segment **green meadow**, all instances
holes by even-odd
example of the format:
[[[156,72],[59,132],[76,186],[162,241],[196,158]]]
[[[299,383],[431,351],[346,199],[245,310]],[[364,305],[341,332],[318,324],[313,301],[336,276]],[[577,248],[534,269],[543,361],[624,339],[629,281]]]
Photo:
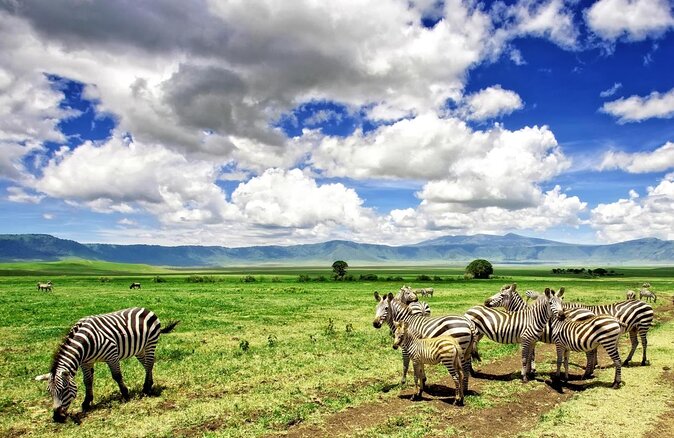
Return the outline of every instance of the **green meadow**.
[[[434,315],[459,314],[498,291],[504,283],[518,282],[518,290],[566,287],[567,300],[598,303],[622,300],[627,289],[637,289],[647,280],[660,297],[654,309],[670,304],[674,283],[674,268],[615,268],[616,276],[596,278],[552,275],[548,267],[495,267],[495,278],[488,280],[465,280],[462,267],[361,267],[348,270],[355,279],[368,274],[378,275],[379,281],[331,281],[329,268],[282,268],[175,270],[164,268],[73,260],[53,263],[13,263],[0,266],[0,436],[158,436],[246,436],[284,435],[291,428],[321,425],[345,409],[398,400],[401,354],[392,349],[388,329],[373,329],[374,304],[373,291],[396,292],[404,284],[435,289],[435,297],[427,299]],[[154,311],[162,321],[180,320],[177,330],[160,338],[154,375],[156,396],[140,397],[144,370],[134,358],[121,362],[125,381],[132,393],[132,400],[124,403],[105,363],[96,365],[93,411],[61,425],[51,422],[51,401],[44,383],[32,380],[36,375],[48,372],[54,350],[73,323],[83,316],[109,312],[132,306],[143,306]],[[626,368],[623,372],[624,387],[617,391],[602,387],[587,390],[540,416],[537,425],[522,436],[543,436],[563,425],[564,434],[545,436],[615,436],[594,433],[615,424],[618,412],[650,410],[636,436],[643,436],[666,408],[674,390],[660,378],[664,366],[674,366],[674,322],[658,323],[649,336],[650,367]],[[437,434],[438,409],[417,402],[409,418],[390,419],[360,430],[359,436],[421,436]],[[467,407],[474,416],[484,409],[506,403],[524,389],[517,379],[508,382],[484,381],[481,393],[467,397]],[[518,346],[502,346],[483,340],[480,351],[486,363],[517,354]],[[70,411],[78,414],[85,389],[78,374],[79,394]],[[36,291],[36,282],[51,280],[55,285],[52,293]],[[592,416],[586,406],[599,401],[607,413]],[[444,370],[434,368],[429,374],[429,379],[447,379]],[[443,435],[470,436],[443,425]],[[553,369],[552,360],[541,362],[538,370],[544,373]],[[601,371],[599,380],[611,381],[614,370]],[[129,290],[130,282],[142,282],[142,290]],[[525,390],[546,386],[543,382],[532,382]],[[581,427],[583,420],[592,422],[592,428]],[[640,347],[634,357],[641,358]]]

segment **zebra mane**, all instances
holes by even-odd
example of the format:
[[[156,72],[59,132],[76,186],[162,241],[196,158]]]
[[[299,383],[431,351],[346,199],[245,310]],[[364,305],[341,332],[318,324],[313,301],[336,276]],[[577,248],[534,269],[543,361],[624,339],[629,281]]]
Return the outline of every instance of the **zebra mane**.
[[[54,375],[58,366],[61,353],[63,349],[74,336],[76,335],[83,324],[83,320],[79,320],[73,327],[72,326],[57,347],[54,352],[52,356],[52,363],[50,369],[50,374]]]

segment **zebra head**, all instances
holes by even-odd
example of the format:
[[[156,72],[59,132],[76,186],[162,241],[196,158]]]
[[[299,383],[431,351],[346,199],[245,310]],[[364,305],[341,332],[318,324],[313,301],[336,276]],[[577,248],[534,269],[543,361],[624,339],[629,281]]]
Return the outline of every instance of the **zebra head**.
[[[512,299],[512,295],[515,291],[517,285],[514,283],[510,285],[504,285],[499,292],[486,299],[484,305],[487,307],[504,307],[508,308],[508,305]]]
[[[402,303],[407,304],[418,301],[418,297],[416,293],[412,289],[411,287],[405,285],[401,287],[397,296],[396,296]]]
[[[387,321],[390,317],[391,313],[390,311],[391,301],[393,298],[393,293],[388,293],[387,295],[381,296],[375,290],[374,297],[378,304],[375,309],[375,318],[373,322],[373,326],[378,329],[382,326],[383,322]]]
[[[557,295],[556,293],[548,288],[545,288],[545,297],[548,303],[549,308],[552,314],[552,316],[561,321],[565,319],[566,315],[562,303],[561,295],[564,293],[564,289],[562,287]],[[537,302],[541,301],[540,298]]]
[[[65,422],[67,415],[67,411],[70,405],[77,395],[77,386],[74,380],[74,376],[68,371],[62,368],[58,368],[51,373],[38,376],[34,380],[48,382],[48,390],[53,399],[53,419],[57,422]]]
[[[408,325],[404,320],[400,322],[395,322],[395,327],[394,338],[393,349],[397,349],[402,343],[404,338],[407,333]]]

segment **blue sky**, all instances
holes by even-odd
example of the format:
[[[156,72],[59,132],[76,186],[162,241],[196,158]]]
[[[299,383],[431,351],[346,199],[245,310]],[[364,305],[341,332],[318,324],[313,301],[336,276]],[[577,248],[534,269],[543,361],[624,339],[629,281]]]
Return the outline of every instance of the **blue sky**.
[[[532,1],[484,2],[458,1],[407,1],[275,2],[270,0],[169,2],[151,3],[57,0],[48,3],[28,0],[0,6],[0,227],[1,233],[47,233],[84,242],[227,245],[290,244],[340,239],[389,244],[411,243],[448,234],[514,233],[573,242],[604,243],[647,237],[674,239],[674,23],[672,3],[666,0]]]

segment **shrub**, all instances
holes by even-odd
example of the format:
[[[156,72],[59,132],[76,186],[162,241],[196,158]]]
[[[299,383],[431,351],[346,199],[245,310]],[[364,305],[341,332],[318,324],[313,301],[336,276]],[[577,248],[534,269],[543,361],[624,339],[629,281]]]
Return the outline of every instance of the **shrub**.
[[[416,281],[425,282],[430,281],[432,280],[430,276],[423,274],[420,275],[416,277]]]
[[[102,283],[108,283],[112,280],[108,277],[99,277],[99,281]]]
[[[256,282],[256,280],[254,276],[250,275],[245,275],[247,276],[242,277],[241,281],[245,283],[249,283]]]
[[[328,320],[328,323],[325,329],[324,330],[324,334],[327,336],[331,336],[335,335],[335,331],[334,322],[330,317]]]
[[[282,282],[281,278],[277,276],[275,276],[271,278],[271,282],[274,283],[278,283]]]
[[[327,281],[327,279],[324,275],[320,275],[315,278],[314,277],[314,281],[319,282],[323,282]]]
[[[239,347],[241,351],[246,352],[249,350],[250,346],[249,341],[248,341],[244,339],[239,342]]]
[[[403,277],[399,276],[388,276],[387,278],[386,276],[386,281],[403,282],[405,282],[404,281]]]
[[[165,278],[157,276],[156,276],[152,278],[152,281],[155,283],[165,283],[168,281]]]
[[[359,280],[362,281],[376,281],[378,280],[378,276],[375,274],[370,274],[362,274],[359,276]]]
[[[486,260],[482,259],[476,259],[467,266],[465,270],[467,274],[471,274],[473,278],[480,279],[488,279],[493,273],[493,268],[490,262]]]
[[[308,275],[304,274],[300,274],[298,277],[298,282],[302,283],[304,282],[308,282],[310,281],[310,277]]]
[[[191,283],[215,283],[216,280],[215,277],[210,276],[190,275],[191,276],[187,277],[186,282]]]
[[[267,340],[268,347],[273,348],[277,343],[277,337],[273,334],[269,334]]]
[[[438,277],[437,275],[433,277],[433,281],[438,282],[444,281],[443,280],[439,275]]]

